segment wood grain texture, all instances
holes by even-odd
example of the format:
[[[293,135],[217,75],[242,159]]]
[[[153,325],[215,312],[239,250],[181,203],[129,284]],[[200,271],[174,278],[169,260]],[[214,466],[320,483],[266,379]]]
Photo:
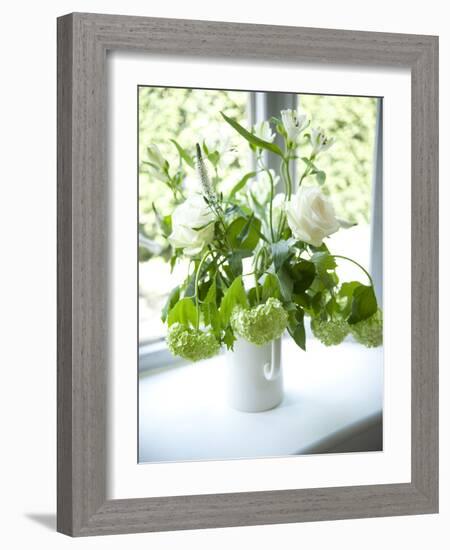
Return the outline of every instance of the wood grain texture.
[[[438,37],[334,30],[87,14],[71,14],[58,19],[58,477],[58,531],[74,536],[235,526],[395,515],[432,513],[438,510],[438,207]],[[107,501],[106,496],[106,405],[108,322],[108,184],[106,170],[106,51],[128,49],[156,54],[211,56],[279,61],[285,63],[303,62],[410,67],[412,77],[412,482],[405,484],[187,496]]]

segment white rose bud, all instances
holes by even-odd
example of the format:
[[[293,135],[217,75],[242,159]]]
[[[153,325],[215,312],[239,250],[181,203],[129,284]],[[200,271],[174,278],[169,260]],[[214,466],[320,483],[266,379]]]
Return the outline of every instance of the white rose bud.
[[[186,201],[176,207],[172,215],[172,233],[168,238],[171,245],[175,248],[182,248],[185,255],[192,257],[200,253],[204,247],[212,241],[214,236],[214,226],[213,222],[215,218],[214,214],[206,203],[204,199],[201,195],[195,194],[186,199]]]
[[[301,133],[308,125],[309,123],[306,115],[298,113],[296,110],[286,109],[288,110],[282,110],[280,114],[281,114],[282,122],[287,135],[289,142],[296,143],[298,137]]]
[[[336,232],[340,227],[338,220],[336,218],[334,208],[330,200],[323,195],[318,187],[312,186],[302,186],[298,190],[286,204],[286,212],[288,224],[293,234],[296,238],[316,247],[321,246],[324,238]]]

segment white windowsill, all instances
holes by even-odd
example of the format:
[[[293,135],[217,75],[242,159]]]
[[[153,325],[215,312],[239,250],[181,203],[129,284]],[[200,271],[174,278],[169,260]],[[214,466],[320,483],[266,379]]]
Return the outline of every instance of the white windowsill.
[[[362,426],[381,413],[383,390],[383,348],[368,349],[349,341],[337,347],[327,348],[311,338],[307,341],[308,351],[303,354],[289,338],[283,342],[283,370],[285,398],[279,407],[263,413],[243,413],[229,408],[226,397],[226,372],[223,355],[200,363],[152,369],[141,373],[139,379],[139,462],[148,462],[225,459],[290,455],[307,453],[321,442],[329,439],[336,443],[348,436],[354,426]]]

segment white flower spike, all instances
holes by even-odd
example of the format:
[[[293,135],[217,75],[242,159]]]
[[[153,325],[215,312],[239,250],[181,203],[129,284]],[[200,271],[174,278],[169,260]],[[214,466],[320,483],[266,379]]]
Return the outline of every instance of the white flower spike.
[[[196,166],[198,178],[200,182],[202,189],[203,193],[210,202],[210,203],[215,204],[217,201],[217,197],[214,188],[212,184],[204,161],[202,156],[201,151],[199,144],[196,144]]]

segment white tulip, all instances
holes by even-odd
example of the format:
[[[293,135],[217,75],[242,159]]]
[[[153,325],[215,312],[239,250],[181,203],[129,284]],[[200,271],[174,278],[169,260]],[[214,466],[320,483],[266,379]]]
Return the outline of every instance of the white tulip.
[[[270,123],[267,121],[261,121],[261,122],[255,125],[254,126],[253,131],[256,136],[257,137],[267,142],[273,142],[275,135],[271,130]]]
[[[198,255],[206,245],[210,243],[214,237],[214,226],[213,222],[215,218],[214,214],[206,203],[201,195],[193,194],[182,203],[176,207],[172,215],[172,233],[168,238],[171,245],[175,248],[182,248],[185,255],[190,257]]]
[[[282,122],[287,135],[288,139],[291,143],[296,143],[298,137],[304,129],[308,126],[309,122],[306,115],[298,113],[296,110],[289,109],[285,110],[282,110],[280,114],[281,114]]]
[[[298,190],[286,204],[286,212],[288,224],[295,238],[296,238],[316,247],[322,245],[324,238],[336,232],[340,227],[339,223],[336,218],[334,208],[331,201],[323,195],[319,188],[315,186],[302,186]]]
[[[310,139],[313,149],[312,154],[316,155],[321,152],[328,150],[335,142],[335,138],[327,138],[324,132],[321,128],[311,128],[311,135]]]

